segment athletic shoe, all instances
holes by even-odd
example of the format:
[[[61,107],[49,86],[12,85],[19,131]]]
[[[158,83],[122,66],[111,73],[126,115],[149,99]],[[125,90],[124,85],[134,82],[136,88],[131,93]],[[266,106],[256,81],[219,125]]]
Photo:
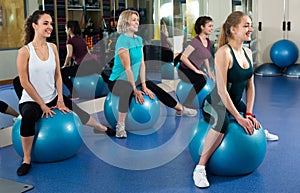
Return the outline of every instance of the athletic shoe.
[[[125,128],[125,124],[123,123],[118,123],[116,127],[116,137],[119,138],[127,138],[127,136]]]
[[[279,137],[277,135],[273,134],[272,134],[266,129],[264,129],[264,131],[267,141],[275,141],[279,140]]]
[[[105,131],[99,130],[98,128],[94,128],[93,131],[93,132],[97,134],[101,133],[105,133],[109,136],[115,136],[116,135],[116,131],[108,127],[105,127],[108,129]]]
[[[203,166],[197,165],[194,170],[193,174],[193,178],[195,186],[199,187],[200,188],[204,188],[209,187],[210,184],[209,183],[207,179],[206,174],[205,167]]]
[[[23,176],[27,174],[31,168],[31,164],[24,163],[18,168],[17,173],[18,176]]]
[[[184,116],[193,117],[197,115],[197,110],[185,107],[184,106],[183,111],[176,111],[176,116]]]

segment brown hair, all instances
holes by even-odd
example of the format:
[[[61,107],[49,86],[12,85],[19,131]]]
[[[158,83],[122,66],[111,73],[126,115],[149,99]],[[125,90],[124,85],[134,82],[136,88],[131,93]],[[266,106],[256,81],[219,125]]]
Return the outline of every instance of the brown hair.
[[[202,31],[201,26],[205,27],[206,23],[213,21],[211,17],[207,16],[202,16],[198,18],[195,23],[194,28],[194,29],[196,33],[197,34],[199,35]]]
[[[41,15],[47,14],[50,15],[50,13],[46,11],[39,10],[35,10],[30,16],[29,15],[25,22],[24,26],[23,35],[23,39],[24,45],[26,45],[33,40],[35,33],[35,32],[32,26],[32,23],[38,24],[38,20],[40,19]]]
[[[241,19],[245,16],[247,16],[248,15],[243,12],[239,11],[234,11],[236,12],[232,12],[227,18],[225,22],[222,26],[219,37],[218,42],[218,48],[219,48],[227,43],[230,38],[232,38],[231,29],[231,27],[236,27],[239,23],[240,25]]]

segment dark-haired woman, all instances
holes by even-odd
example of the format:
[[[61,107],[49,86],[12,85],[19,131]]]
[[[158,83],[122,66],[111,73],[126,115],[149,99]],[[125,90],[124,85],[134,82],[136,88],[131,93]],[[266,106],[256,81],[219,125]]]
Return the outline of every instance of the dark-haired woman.
[[[64,113],[69,113],[73,109],[80,118],[83,124],[90,126],[99,131],[104,131],[109,135],[115,135],[116,132],[104,126],[91,116],[62,94],[62,82],[60,70],[60,66],[58,53],[56,45],[52,43],[49,43],[45,40],[50,37],[53,29],[51,15],[45,11],[38,10],[34,12],[26,19],[24,29],[24,46],[19,49],[17,60],[17,66],[19,78],[15,78],[14,84],[16,91],[20,94],[19,108],[22,119],[20,129],[21,141],[24,155],[22,165],[18,168],[17,173],[19,176],[26,175],[29,171],[31,167],[31,153],[35,132],[35,123],[42,117],[46,117],[46,118],[54,116],[53,108],[56,108]]]
[[[70,96],[74,96],[74,98],[77,98],[76,93],[73,93],[73,84],[70,77],[80,76],[84,76],[89,75],[95,73],[100,73],[101,69],[97,67],[99,66],[96,60],[92,56],[89,51],[87,44],[84,38],[81,37],[81,29],[78,21],[74,20],[69,20],[65,26],[65,31],[67,35],[67,41],[66,43],[67,53],[65,61],[61,71],[62,77],[63,82],[69,90]],[[73,60],[75,62],[72,62],[72,58]],[[81,66],[79,70],[80,64]]]
[[[206,74],[207,72],[208,77],[214,80],[214,76],[210,68],[209,61],[208,59],[211,57],[210,48],[210,41],[207,36],[212,34],[213,28],[213,21],[210,17],[206,16],[201,16],[196,20],[194,29],[197,35],[195,38],[193,38],[180,57],[181,63],[179,67],[179,75],[180,79],[186,82],[189,82],[193,84],[193,89],[189,93],[183,105],[190,108],[194,98],[201,90],[205,86],[206,82]],[[204,65],[206,69],[206,73],[202,69],[202,65]]]

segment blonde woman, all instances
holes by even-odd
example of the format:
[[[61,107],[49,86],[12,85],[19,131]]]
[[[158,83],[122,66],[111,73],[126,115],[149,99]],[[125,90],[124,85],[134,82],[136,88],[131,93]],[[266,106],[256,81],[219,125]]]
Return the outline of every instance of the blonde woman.
[[[133,96],[139,103],[143,104],[144,100],[143,95],[147,95],[153,99],[155,94],[161,102],[167,106],[176,110],[176,115],[179,116],[185,115],[186,116],[196,116],[197,112],[196,110],[185,108],[166,92],[151,81],[146,79],[145,65],[143,51],[143,42],[141,37],[134,34],[138,31],[139,23],[139,13],[133,10],[126,10],[121,13],[118,22],[117,31],[120,35],[117,40],[116,44],[114,65],[108,83],[108,87],[113,94],[120,97],[118,109],[118,117],[116,129],[116,137],[121,138],[125,138],[127,137],[125,121],[127,115],[130,97]],[[138,90],[136,86],[141,86],[142,90]]]

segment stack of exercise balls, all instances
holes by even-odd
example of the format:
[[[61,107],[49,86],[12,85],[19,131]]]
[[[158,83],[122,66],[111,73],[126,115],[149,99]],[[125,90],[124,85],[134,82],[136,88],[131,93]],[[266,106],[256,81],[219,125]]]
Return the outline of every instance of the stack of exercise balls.
[[[244,129],[234,120],[236,119],[231,119],[227,130],[221,143],[217,148],[210,158],[207,164],[207,171],[211,173],[216,175],[227,176],[236,176],[248,174],[254,171],[261,164],[264,159],[266,152],[266,140],[263,128],[254,131],[254,134],[250,135],[245,133]],[[194,161],[198,163],[201,155],[205,139],[206,136],[211,126],[205,121],[202,118],[195,126],[193,129],[192,138],[189,147],[190,153]]]
[[[260,66],[256,69],[256,73],[257,75],[268,76],[274,76],[281,75],[283,71],[285,75],[286,74],[290,74],[288,72],[290,67],[293,67],[291,68],[293,72],[295,71],[293,66],[294,66],[296,61],[297,61],[299,55],[299,51],[297,45],[293,42],[289,40],[284,39],[278,41],[273,44],[270,50],[270,57],[273,63],[268,63]],[[300,74],[298,70],[299,76]]]
[[[158,120],[160,115],[160,102],[156,96],[155,95],[153,100],[148,96],[143,94],[144,98],[144,103],[142,104],[136,101],[134,97],[133,96],[131,100],[130,98],[129,110],[125,121],[126,129],[126,130],[131,131],[137,131],[151,129]],[[118,114],[119,96],[116,96],[110,92],[107,96],[104,103],[104,114],[106,119],[111,126],[114,127],[116,126],[118,118]],[[139,91],[142,88],[138,87]]]
[[[55,108],[54,111],[56,114],[51,117],[46,118],[46,117],[41,118],[36,122],[35,127],[35,136],[32,149],[31,157],[32,161],[37,162],[54,162],[63,160],[73,156],[77,153],[80,148],[82,144],[82,124],[78,116],[74,112],[65,114]],[[22,117],[18,117],[12,128],[12,138],[13,146],[17,153],[23,158],[23,152],[21,138],[20,133],[20,129],[21,121]]]

